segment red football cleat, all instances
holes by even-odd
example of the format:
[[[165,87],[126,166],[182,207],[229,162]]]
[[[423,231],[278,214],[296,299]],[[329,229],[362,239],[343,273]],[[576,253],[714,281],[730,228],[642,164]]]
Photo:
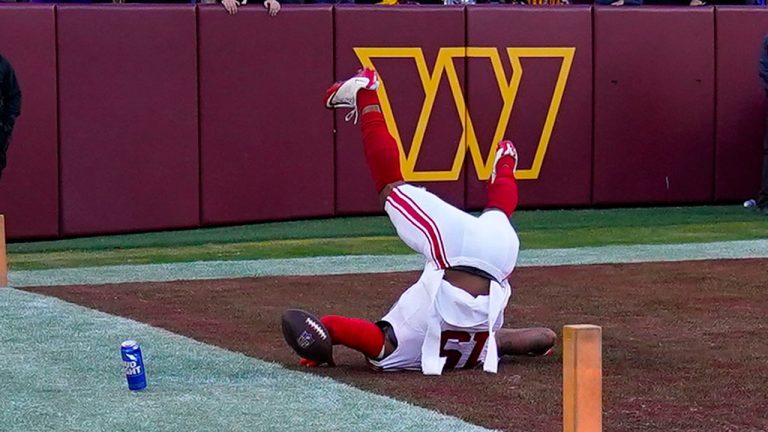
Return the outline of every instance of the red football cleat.
[[[497,169],[503,166],[511,166],[514,173],[517,169],[518,161],[518,156],[517,151],[513,143],[509,140],[503,140],[498,143],[492,172],[490,182],[494,184],[497,174]],[[505,159],[506,155],[512,158],[511,162]]]
[[[372,69],[365,68],[359,71],[352,77],[346,80],[337,82],[327,89],[325,96],[325,103],[326,107],[331,109],[340,108],[352,108],[352,111],[344,118],[348,122],[354,115],[356,123],[357,117],[357,108],[356,103],[358,91],[363,89],[368,90],[377,90],[380,84],[377,73]]]

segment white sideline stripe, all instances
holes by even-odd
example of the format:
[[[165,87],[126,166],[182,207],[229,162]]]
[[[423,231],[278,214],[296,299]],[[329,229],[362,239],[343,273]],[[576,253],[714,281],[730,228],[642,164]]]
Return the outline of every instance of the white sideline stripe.
[[[0,429],[4,431],[147,431],[160,432],[183,431],[210,432],[233,431],[379,431],[488,432],[488,430],[440,413],[355,388],[318,375],[289,370],[280,366],[200,342],[145,324],[68,303],[55,298],[8,288],[0,289],[0,338],[3,342],[2,390],[0,394]],[[144,356],[148,385],[145,391],[134,393],[128,390],[125,377],[121,370],[120,342],[134,338],[139,341]]]
[[[181,280],[198,280],[288,275],[320,275],[414,271],[423,269],[424,261],[420,255],[360,255],[356,256],[340,256],[240,261],[202,261],[182,263],[112,266],[25,271],[10,271],[8,285],[16,287],[108,284],[136,282],[159,282]],[[658,262],[724,259],[768,258],[768,239],[757,240],[661,245],[640,245],[522,250],[519,256],[518,267]]]

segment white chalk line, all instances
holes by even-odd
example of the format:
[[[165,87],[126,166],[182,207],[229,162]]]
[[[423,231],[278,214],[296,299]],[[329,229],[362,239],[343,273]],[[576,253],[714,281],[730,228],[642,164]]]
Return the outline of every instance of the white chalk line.
[[[162,282],[182,280],[205,280],[256,277],[260,276],[321,275],[415,271],[424,268],[424,259],[419,255],[357,255],[353,256],[341,256],[231,261],[199,261],[183,263],[109,266],[22,271],[10,271],[9,285],[15,287],[114,284],[136,282]],[[768,239],[754,240],[660,245],[638,245],[522,250],[518,260],[518,267],[664,262],[726,259],[768,258]]]

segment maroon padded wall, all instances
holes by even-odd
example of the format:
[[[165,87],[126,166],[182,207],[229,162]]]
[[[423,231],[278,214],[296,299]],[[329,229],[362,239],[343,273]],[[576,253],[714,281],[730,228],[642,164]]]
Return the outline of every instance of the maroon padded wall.
[[[6,213],[9,238],[26,238],[152,230],[381,211],[363,155],[359,127],[322,108],[320,98],[331,81],[347,77],[361,66],[355,48],[385,48],[368,53],[381,74],[405,150],[409,152],[426,94],[412,53],[423,53],[427,75],[431,76],[439,59],[453,56],[448,65],[457,75],[453,91],[445,71],[439,76],[434,107],[430,110],[416,171],[449,171],[457,151],[465,148],[462,123],[471,117],[483,157],[489,152],[503,102],[488,57],[466,59],[478,48],[496,52],[506,79],[512,75],[506,48],[576,48],[573,62],[538,179],[521,179],[521,203],[528,207],[706,202],[744,199],[757,191],[760,171],[760,145],[765,125],[765,97],[756,73],[761,39],[768,30],[768,11],[761,8],[630,8],[588,7],[524,8],[491,6],[465,7],[286,6],[278,18],[269,18],[260,7],[244,8],[234,18],[215,6],[61,6],[0,6],[0,49],[15,65],[24,91],[23,109],[9,154],[9,165],[0,184],[0,212]],[[518,143],[522,170],[530,169],[562,61],[559,56],[527,57],[522,53],[523,76],[505,134]],[[457,178],[418,182],[459,207],[480,208],[485,202],[484,184],[478,180],[470,153],[466,155]],[[404,48],[396,59],[391,48]],[[463,99],[468,111],[456,106]]]
[[[713,199],[714,105],[714,13],[712,8],[625,8],[597,7],[594,12],[595,65],[594,69],[595,107],[593,200],[595,204],[635,204],[702,202]]]
[[[759,190],[762,165],[762,142],[766,125],[765,91],[758,75],[758,66],[763,38],[768,32],[768,10],[762,7],[723,7],[716,10],[716,39],[717,82],[715,170],[715,200],[742,200],[756,195]]]
[[[133,6],[96,6],[90,7],[58,6],[58,19],[62,209],[62,232],[69,235],[191,227],[199,225],[199,198],[195,7]]]
[[[284,7],[277,18],[269,17],[261,7],[243,7],[234,17],[223,13],[220,6],[199,8],[201,149],[202,163],[202,217],[205,224],[240,223],[261,220],[333,215],[334,200],[333,113],[324,109],[321,101],[326,88],[333,80],[333,18],[331,6]]]
[[[343,80],[362,66],[353,49],[357,47],[413,47],[422,49],[428,72],[431,76],[440,47],[458,47],[462,52],[465,45],[465,17],[463,7],[403,6],[388,8],[355,5],[336,7],[336,77]],[[380,205],[363,154],[359,126],[342,120],[347,110],[341,110],[336,117],[336,212],[342,214],[380,211]],[[417,171],[437,171],[450,170],[458,147],[463,147],[461,120],[462,112],[458,112],[445,73],[437,89],[436,98],[426,127],[422,146],[415,167]],[[405,150],[409,150],[425,96],[414,59],[377,57],[372,60],[384,82]],[[428,182],[422,184],[453,205],[464,206],[464,182],[462,172],[456,181]],[[453,61],[460,86],[464,85],[465,73],[463,55]]]
[[[530,170],[533,166],[534,157],[542,137],[561,69],[568,53],[549,49],[553,47],[574,48],[572,62],[545,154],[538,179],[519,180],[521,206],[557,206],[586,205],[590,204],[592,163],[592,22],[591,7],[537,8],[504,6],[500,7],[472,7],[467,9],[468,47],[493,47],[499,54],[506,82],[511,80],[511,62],[506,48],[524,48],[515,52],[519,56],[522,67],[520,82],[504,135],[515,142],[520,156],[519,170]],[[483,156],[495,149],[494,134],[501,119],[503,101],[490,59],[486,56],[468,59],[469,111]],[[467,172],[467,207],[482,208],[486,202],[486,182],[479,179],[469,156],[465,165]],[[548,51],[526,50],[544,46]]]
[[[57,133],[55,12],[53,5],[41,6],[17,6],[3,5],[0,9],[0,52],[13,65],[22,90],[22,114],[17,121],[8,155],[8,164],[0,181],[0,212],[6,215],[6,230],[8,238],[51,237],[59,234],[58,152]]]

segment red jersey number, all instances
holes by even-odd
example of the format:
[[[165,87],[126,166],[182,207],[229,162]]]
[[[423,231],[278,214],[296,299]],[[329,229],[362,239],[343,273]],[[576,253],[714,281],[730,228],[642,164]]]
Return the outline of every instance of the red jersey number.
[[[446,357],[445,369],[462,368],[467,369],[474,368],[478,363],[478,359],[488,337],[488,332],[481,332],[471,333],[464,331],[447,330],[442,332],[441,337],[441,345],[440,357]]]

